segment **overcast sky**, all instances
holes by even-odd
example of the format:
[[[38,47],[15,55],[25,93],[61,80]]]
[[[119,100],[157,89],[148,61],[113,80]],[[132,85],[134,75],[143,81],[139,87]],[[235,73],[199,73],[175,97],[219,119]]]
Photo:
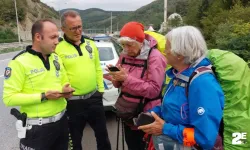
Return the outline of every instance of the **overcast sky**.
[[[150,3],[155,0],[40,0],[50,6],[54,7],[56,10],[68,8],[75,8],[83,10],[85,9],[92,8],[99,8],[105,10],[124,11],[133,11],[145,5]]]

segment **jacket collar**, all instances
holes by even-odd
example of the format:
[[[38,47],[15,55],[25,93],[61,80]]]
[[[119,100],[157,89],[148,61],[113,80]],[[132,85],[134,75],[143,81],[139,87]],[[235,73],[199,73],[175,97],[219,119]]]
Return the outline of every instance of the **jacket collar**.
[[[150,44],[148,40],[147,42],[146,38],[143,43],[143,46],[142,47],[139,55],[135,57],[131,57],[126,54],[128,53],[123,50],[122,52],[125,56],[125,57],[134,59],[147,60],[148,59],[148,55],[151,48],[150,49]]]
[[[35,55],[41,58],[42,57],[43,59],[43,57],[42,53],[38,52],[33,49],[32,50],[32,45],[30,45],[26,47],[26,51],[33,55]],[[46,55],[49,57],[51,54]]]
[[[65,33],[64,36],[64,40],[68,43],[74,46],[76,46],[66,35]],[[80,45],[86,42],[85,41],[85,40],[83,36],[81,36],[81,41]]]

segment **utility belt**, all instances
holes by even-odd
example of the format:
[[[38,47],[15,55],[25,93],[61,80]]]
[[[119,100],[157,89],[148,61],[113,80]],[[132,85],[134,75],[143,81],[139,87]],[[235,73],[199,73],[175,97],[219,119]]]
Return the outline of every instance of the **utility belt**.
[[[11,114],[15,116],[18,120],[16,122],[16,129],[18,132],[18,138],[25,138],[26,136],[26,131],[31,129],[33,125],[40,125],[40,126],[45,124],[52,123],[59,121],[64,115],[66,110],[64,110],[57,114],[51,117],[43,118],[27,118],[27,114],[26,113],[22,113],[22,115],[16,108],[12,108],[11,110]]]
[[[43,118],[28,118],[27,117],[26,126],[29,125],[41,125],[55,122],[59,121],[64,115],[66,110],[64,110],[59,113],[51,117]]]
[[[91,92],[84,95],[77,95],[73,96],[67,100],[79,100],[84,99],[84,100],[89,98],[94,95],[97,91],[97,89],[95,89],[95,90]]]

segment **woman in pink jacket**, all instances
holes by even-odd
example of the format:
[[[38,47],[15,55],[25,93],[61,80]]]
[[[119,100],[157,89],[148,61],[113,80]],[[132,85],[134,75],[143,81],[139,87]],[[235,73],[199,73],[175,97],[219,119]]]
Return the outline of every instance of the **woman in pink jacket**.
[[[114,86],[121,89],[121,93],[115,105],[117,112],[118,117],[121,117],[125,123],[124,127],[125,131],[125,139],[129,150],[144,150],[145,144],[143,140],[144,133],[136,128],[132,123],[133,118],[137,116],[140,112],[146,111],[156,106],[161,104],[161,90],[165,75],[166,61],[164,56],[156,49],[157,41],[152,37],[144,33],[144,29],[143,25],[137,22],[130,22],[125,24],[120,33],[119,43],[123,46],[123,51],[120,56],[117,66],[120,71],[113,72],[107,69],[112,77],[112,82]]]

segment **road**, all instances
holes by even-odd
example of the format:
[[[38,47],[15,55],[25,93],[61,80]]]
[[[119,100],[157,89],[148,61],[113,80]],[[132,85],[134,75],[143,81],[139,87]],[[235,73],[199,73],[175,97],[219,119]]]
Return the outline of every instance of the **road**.
[[[10,114],[10,108],[5,107],[5,106],[2,101],[3,82],[4,78],[3,76],[4,72],[4,68],[8,65],[8,62],[19,52],[11,52],[13,53],[1,54],[0,57],[0,130],[0,144],[1,150],[18,150],[19,139],[17,137],[17,133],[15,129],[15,123],[16,119],[12,116]],[[108,112],[106,113],[107,121],[107,125],[109,136],[112,146],[112,150],[116,150],[116,143],[117,125],[114,114],[112,112]],[[83,134],[84,134],[83,140],[82,145],[83,143],[84,150],[96,150],[96,143],[94,134],[92,130],[89,126],[86,126],[86,127]],[[122,150],[121,145],[121,136],[120,139],[119,150]]]

